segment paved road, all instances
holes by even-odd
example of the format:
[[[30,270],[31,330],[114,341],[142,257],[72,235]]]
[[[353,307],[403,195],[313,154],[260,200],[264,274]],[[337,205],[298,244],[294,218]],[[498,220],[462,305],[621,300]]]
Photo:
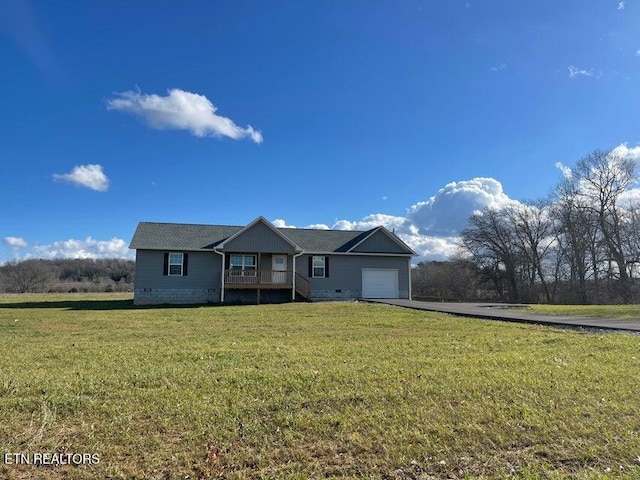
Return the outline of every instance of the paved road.
[[[552,315],[546,315],[528,312],[522,309],[523,305],[490,303],[464,303],[426,302],[398,299],[374,299],[365,301],[415,309],[447,313],[461,316],[514,322],[539,324],[563,327],[615,330],[635,332],[640,332],[640,319],[629,320],[583,317]]]

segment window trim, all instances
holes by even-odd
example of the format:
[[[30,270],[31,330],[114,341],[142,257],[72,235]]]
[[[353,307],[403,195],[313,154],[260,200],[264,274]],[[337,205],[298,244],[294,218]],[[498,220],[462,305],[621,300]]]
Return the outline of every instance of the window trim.
[[[232,275],[254,276],[257,275],[257,254],[230,254],[229,259],[229,270]],[[241,265],[235,264],[239,268],[234,268],[234,264],[231,259],[234,257],[241,257]],[[251,264],[246,263],[246,258],[250,258],[249,257],[253,259]]]
[[[326,278],[326,257],[324,256],[312,256],[312,278]],[[321,259],[322,263],[322,266],[317,266],[315,265],[316,259]],[[316,269],[322,269],[322,275],[316,275]]]
[[[184,252],[169,252],[168,259],[167,276],[184,276],[184,259],[185,257]],[[171,273],[171,267],[179,264],[180,268],[180,273]],[[172,255],[180,255],[180,262],[172,262]]]

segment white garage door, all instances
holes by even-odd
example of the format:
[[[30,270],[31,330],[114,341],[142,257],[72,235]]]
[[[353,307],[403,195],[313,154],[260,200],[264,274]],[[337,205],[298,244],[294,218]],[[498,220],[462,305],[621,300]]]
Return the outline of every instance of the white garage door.
[[[362,269],[362,298],[398,298],[398,270],[394,269]]]

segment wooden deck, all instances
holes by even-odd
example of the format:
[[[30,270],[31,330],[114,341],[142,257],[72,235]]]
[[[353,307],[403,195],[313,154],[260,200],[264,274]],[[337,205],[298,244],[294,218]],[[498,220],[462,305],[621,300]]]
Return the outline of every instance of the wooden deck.
[[[224,279],[224,286],[228,289],[293,289],[293,272],[290,270],[283,271],[267,270],[225,270]],[[295,282],[296,292],[305,298],[309,298],[310,292],[310,282],[296,271],[295,276]]]

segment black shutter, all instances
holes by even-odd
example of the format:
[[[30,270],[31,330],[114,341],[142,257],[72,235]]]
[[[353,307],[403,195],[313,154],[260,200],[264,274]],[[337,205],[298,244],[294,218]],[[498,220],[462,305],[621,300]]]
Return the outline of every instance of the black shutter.
[[[313,258],[314,257],[310,256],[308,258],[308,277],[311,278],[313,277]]]
[[[170,253],[166,252],[164,254],[164,260],[163,275],[168,275],[168,271],[169,267],[168,263],[169,261],[169,254]]]
[[[328,278],[329,276],[329,257],[327,256],[325,256],[325,278]]]
[[[188,253],[183,253],[183,276],[186,276],[188,273]]]

